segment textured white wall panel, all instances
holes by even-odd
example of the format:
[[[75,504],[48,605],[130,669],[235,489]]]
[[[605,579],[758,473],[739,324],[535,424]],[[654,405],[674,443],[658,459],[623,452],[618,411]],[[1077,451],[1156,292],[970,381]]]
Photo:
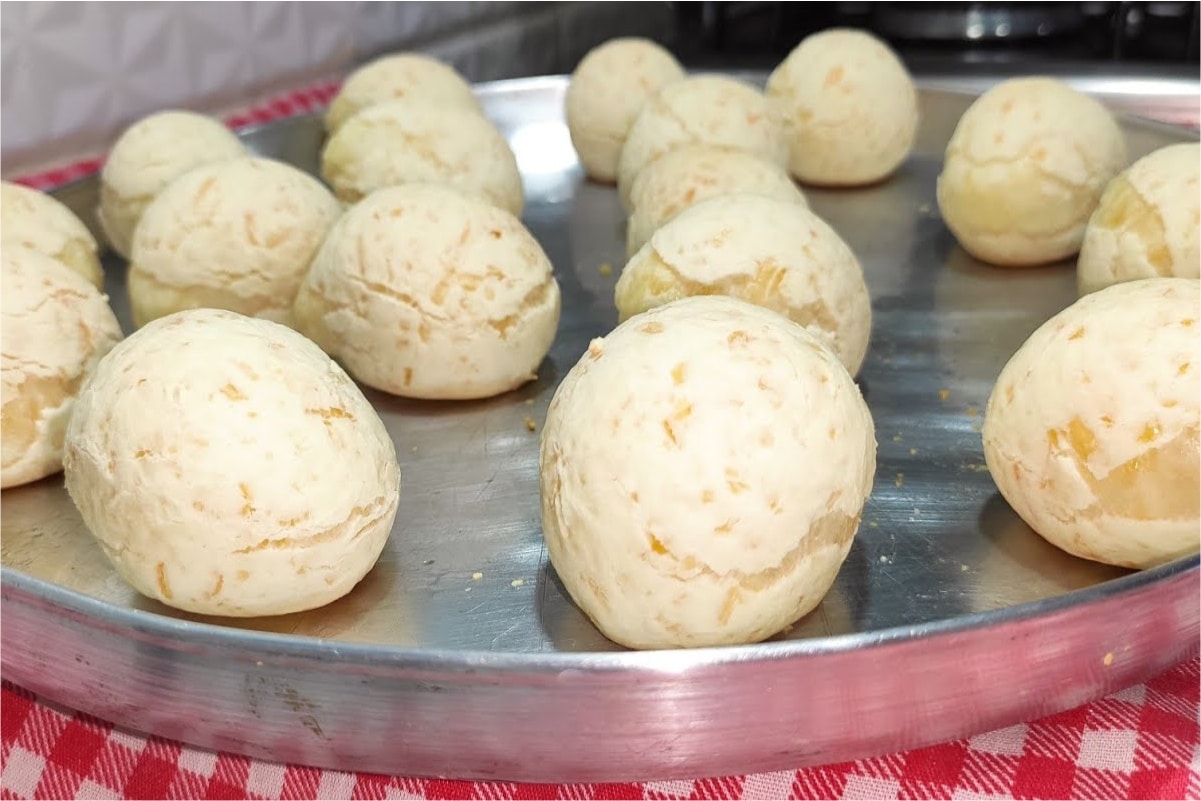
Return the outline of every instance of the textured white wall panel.
[[[662,37],[668,30],[669,11],[666,3],[639,4],[636,15],[623,3],[468,2],[0,2],[0,153],[4,174],[104,149],[123,128],[141,116],[171,106],[215,112],[246,106],[272,93],[345,73],[361,60],[388,51],[416,48],[447,59],[474,81],[570,70],[588,48],[607,37],[635,33]]]

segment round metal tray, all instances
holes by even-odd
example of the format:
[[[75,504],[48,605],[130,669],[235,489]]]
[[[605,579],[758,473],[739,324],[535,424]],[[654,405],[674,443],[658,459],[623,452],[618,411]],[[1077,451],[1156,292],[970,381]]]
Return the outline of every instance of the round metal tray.
[[[560,334],[535,383],[502,397],[475,403],[421,403],[368,393],[398,444],[405,482],[396,527],[379,565],[349,596],[318,611],[267,619],[221,620],[179,613],[134,594],[111,571],[63,490],[61,476],[3,493],[1,657],[4,677],[51,699],[133,729],[252,757],[355,771],[554,782],[664,779],[773,770],[862,757],[955,738],[1062,710],[1153,675],[1195,652],[1200,628],[1197,556],[1136,574],[1077,559],[1051,547],[1026,527],[997,495],[980,454],[980,416],[996,374],[1029,332],[1076,298],[1071,264],[1012,272],[977,264],[958,248],[938,217],[933,188],[945,143],[971,96],[923,89],[923,124],[914,156],[887,184],[855,191],[807,191],[812,206],[847,239],[863,263],[873,298],[876,329],[860,382],[875,417],[880,445],[876,486],[851,554],[823,605],[779,638],[758,645],[689,651],[625,652],[600,636],[568,599],[545,560],[538,519],[537,444],[525,418],[541,421],[556,384],[588,345],[616,323],[611,292],[624,257],[623,220],[614,190],[583,181],[561,117],[565,78],[508,81],[479,88],[487,112],[510,140],[527,186],[526,222],[552,257],[565,299]],[[303,116],[243,133],[254,150],[314,170],[322,137],[319,119]],[[1190,135],[1162,126],[1126,120],[1131,158]],[[97,183],[86,179],[57,195],[90,220]],[[109,259],[109,290],[118,315],[128,323],[123,265]]]

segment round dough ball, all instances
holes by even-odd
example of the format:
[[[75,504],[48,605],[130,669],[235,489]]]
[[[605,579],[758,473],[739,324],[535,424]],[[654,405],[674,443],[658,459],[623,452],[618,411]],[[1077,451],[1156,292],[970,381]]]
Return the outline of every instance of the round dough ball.
[[[978,259],[999,266],[1020,267],[1047,264],[1074,255],[1080,247],[1086,224],[1107,184],[1125,165],[1125,142],[1120,128],[1103,104],[1052,78],[1017,78],[1000,83],[975,100],[961,118],[949,142],[937,184],[938,207],[945,222],[964,250]]]
[[[616,179],[619,156],[633,122],[643,105],[664,86],[685,77],[685,71],[671,53],[651,40],[634,37],[612,39],[588,52],[572,74],[565,98],[565,116],[571,139],[587,175],[597,181],[611,183]]]
[[[0,180],[0,240],[5,248],[24,247],[37,251],[56,260],[82,276],[97,288],[103,289],[104,277],[98,254],[98,244],[86,225],[65,205],[50,195],[15,183]]]
[[[1201,281],[1178,278],[1155,278],[1118,284],[1084,297],[1045,323],[1023,344],[1001,372],[989,400],[983,432],[984,455],[997,487],[1016,513],[1049,542],[1077,556],[1123,567],[1147,568],[1197,551],[1201,477],[1201,412],[1197,376],[1201,361],[1198,319],[1201,314]]]
[[[130,336],[104,359],[81,391],[66,437],[64,461],[66,486],[84,521],[119,574],[138,592],[175,608],[195,613],[240,617],[293,613],[325,605],[348,593],[375,564],[391,531],[400,493],[400,473],[393,444],[380,419],[354,382],[310,341],[283,326],[221,310],[188,310],[156,321]]]
[[[61,470],[63,439],[81,382],[122,337],[120,326],[104,295],[95,286],[57,260],[32,249],[7,247],[0,250],[0,338],[3,342],[2,366],[3,404],[0,413],[0,487],[8,488],[38,480]]]
[[[97,217],[104,234],[114,251],[127,260],[131,256],[133,233],[145,209],[156,196],[176,178],[196,167],[247,155],[247,150],[237,136],[219,121],[207,116],[185,111],[163,111],[144,118],[126,130],[110,150],[100,176],[100,196]]]
[[[785,201],[808,205],[805,196],[783,169],[752,154],[705,145],[689,145],[666,154],[641,171],[633,183],[630,195],[630,213],[627,223],[627,257],[632,256],[648,241],[653,233],[678,214],[696,203],[714,196],[729,194],[754,194]]]
[[[207,307],[224,309],[289,324],[292,301],[328,229],[341,214],[341,205],[317,179],[285,163],[263,158],[244,158],[203,166],[187,173],[161,192],[146,210],[135,234],[128,284],[133,320],[139,326],[180,310]]]
[[[684,297],[698,295],[729,295],[784,315],[805,328],[832,351],[852,375],[857,374],[866,355],[871,331],[871,302],[861,266],[852,251],[833,229],[803,205],[754,195],[724,195],[705,200],[687,209],[654,233],[650,241],[625,266],[615,288],[615,302],[622,320]]]
[[[360,67],[349,75],[332,101],[324,117],[325,130],[332,135],[348,120],[362,110],[381,103],[402,98],[417,100],[432,104],[450,106],[482,114],[482,108],[470,85],[454,68],[429,56],[416,53],[399,53],[378,58]]]
[[[739,80],[717,75],[704,75],[681,79],[667,85],[644,105],[635,119],[621,153],[618,166],[618,190],[623,203],[628,211],[633,181],[645,167],[668,152],[689,144],[699,143],[748,152],[783,168],[788,165],[788,143],[782,119],[775,105],[755,88]]]
[[[913,150],[919,123],[918,93],[914,82],[901,60],[885,42],[862,30],[832,29],[806,37],[769,76],[765,91],[783,107],[790,148],[789,170],[801,182],[830,186],[858,186],[877,182],[891,175]]]
[[[411,183],[440,183],[477,196],[519,217],[524,207],[524,188],[515,155],[500,132],[484,117],[458,107],[429,105],[408,99],[377,104],[354,116],[331,137],[321,155],[321,174],[340,200],[350,204],[381,188]]]
[[[442,186],[413,184],[378,191],[350,209],[330,233],[295,300],[296,326],[343,363],[360,382],[398,396],[431,399],[472,399],[501,394],[533,379],[554,338],[560,314],[560,291],[549,260],[538,243],[514,215]]]
[[[1086,228],[1077,266],[1079,287],[1082,294],[1098,290],[1118,282],[1161,276],[1201,278],[1201,247],[1198,242],[1201,229],[1201,144],[1193,142],[1164,147],[1140,159],[1110,182]]]
[[[779,632],[816,607],[831,586],[849,550],[874,477],[876,444],[872,419],[856,385],[827,348],[801,328],[772,312],[729,297],[709,296],[680,300],[624,322],[605,338],[594,340],[554,394],[543,431],[540,458],[543,531],[551,563],[574,601],[608,638],[631,648],[714,646],[759,641]]]

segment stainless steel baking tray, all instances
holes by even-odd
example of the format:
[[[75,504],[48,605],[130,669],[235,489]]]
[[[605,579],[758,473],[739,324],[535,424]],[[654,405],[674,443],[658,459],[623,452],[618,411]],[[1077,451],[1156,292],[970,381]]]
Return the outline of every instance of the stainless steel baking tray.
[[[808,192],[812,204],[850,243],[863,263],[873,297],[876,330],[860,383],[875,416],[879,440],[878,477],[858,537],[835,586],[821,606],[782,637],[759,645],[680,652],[624,652],[602,638],[570,602],[547,564],[538,526],[537,441],[524,420],[541,421],[555,385],[595,337],[616,324],[611,290],[623,260],[623,222],[614,190],[583,182],[561,116],[565,79],[544,77],[483,86],[479,94],[516,151],[529,194],[525,220],[552,258],[565,296],[562,330],[535,384],[485,402],[434,404],[370,395],[398,444],[405,483],[396,528],[379,565],[349,596],[321,610],[271,619],[226,621],[181,614],[133,594],[108,567],[56,478],[2,494],[3,675],[48,698],[137,730],[267,759],[362,771],[558,782],[687,777],[781,769],[860,757],[954,738],[1069,708],[1165,669],[1195,651],[1199,630],[1198,557],[1134,574],[1067,556],[1039,539],[999,498],[981,460],[980,415],[998,370],[1031,331],[1075,298],[1072,265],[1006,271],[977,264],[957,247],[936,212],[934,184],[945,142],[970,96],[923,89],[923,121],[916,152],[896,177],[878,188]],[[253,149],[314,170],[321,137],[319,120],[303,117],[244,132]],[[1131,158],[1191,134],[1127,119]],[[62,189],[58,195],[90,219],[97,186],[91,179]],[[121,264],[109,261],[109,291],[120,316],[129,320]],[[1118,97],[1137,108],[1138,95]]]

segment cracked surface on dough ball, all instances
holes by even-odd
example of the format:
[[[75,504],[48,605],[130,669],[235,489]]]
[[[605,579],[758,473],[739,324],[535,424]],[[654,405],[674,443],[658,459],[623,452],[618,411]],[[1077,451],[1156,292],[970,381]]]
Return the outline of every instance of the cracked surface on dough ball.
[[[1144,156],[1110,182],[1087,226],[1077,265],[1078,284],[1082,295],[1119,282],[1159,276],[1201,278],[1201,147],[1195,142],[1167,146]]]
[[[565,98],[565,117],[573,145],[587,174],[596,181],[613,182],[616,178],[620,153],[633,122],[644,104],[664,86],[686,76],[682,66],[665,48],[648,39],[633,37],[620,37],[601,44],[587,53],[572,73]]]
[[[129,337],[105,358],[82,389],[67,433],[64,460],[67,490],[93,535],[120,575],[138,592],[176,608],[195,613],[241,617],[283,614],[319,607],[348,593],[375,563],[389,535],[399,500],[400,474],[393,443],[373,408],[347,374],[309,340],[281,325],[221,310],[199,309],[160,318]]]
[[[67,206],[48,194],[14,183],[0,180],[0,245],[6,248],[23,247],[37,251],[58,261],[82,276],[97,288],[103,290],[104,276],[98,253],[98,244],[86,226]]]
[[[802,204],[753,195],[722,195],[699,202],[662,226],[625,266],[615,288],[615,302],[622,320],[680,298],[701,295],[729,295],[775,311],[802,325],[833,351],[853,376],[858,372],[866,355],[871,333],[871,301],[861,266],[850,248],[828,225]]]
[[[331,102],[324,118],[326,133],[333,134],[349,119],[364,109],[392,100],[409,99],[432,104],[451,106],[482,114],[482,109],[470,85],[453,67],[427,55],[416,53],[398,53],[378,58],[358,68],[348,76]]]
[[[710,197],[731,194],[753,194],[806,205],[806,198],[785,170],[752,154],[706,145],[689,145],[665,154],[639,173],[632,186],[630,196],[630,212],[627,223],[627,257],[632,256],[647,242],[655,231],[684,210]]]
[[[516,217],[489,204],[441,186],[413,184],[378,191],[350,209],[331,231],[295,301],[296,326],[343,363],[359,381],[395,395],[432,399],[468,399],[497,395],[533,379],[556,334],[562,304],[550,261],[539,244]]]
[[[633,182],[645,167],[668,152],[689,144],[704,144],[748,152],[786,169],[788,162],[788,144],[783,122],[777,107],[756,88],[736,79],[713,75],[699,75],[670,83],[643,105],[631,128],[619,159],[617,180],[620,199],[628,212]]]
[[[875,183],[892,174],[909,155],[916,139],[919,117],[917,88],[903,63],[885,42],[861,30],[831,29],[806,37],[769,76],[765,93],[782,105],[790,147],[789,168],[793,176],[805,183],[832,186],[854,186]]]
[[[168,110],[149,115],[128,128],[118,139],[109,152],[100,176],[100,195],[97,217],[106,238],[114,251],[127,260],[130,256],[134,232],[146,208],[159,193],[178,177],[199,166],[246,156],[248,152],[237,136],[217,119],[188,111]]]
[[[1080,299],[1036,330],[1003,368],[990,397],[983,432],[984,454],[997,487],[1016,513],[1049,542],[1077,556],[1124,567],[1147,568],[1199,550],[1201,400],[1198,393],[1201,346],[1197,327],[1201,311],[1201,281],[1179,278],[1156,278],[1118,284]]]
[[[174,312],[194,308],[219,308],[289,324],[292,303],[303,277],[331,225],[342,214],[339,203],[319,181],[291,165],[265,158],[245,158],[199,167],[175,181],[148,206],[134,240],[128,280],[133,320],[139,326]]]
[[[754,642],[772,636],[815,608],[828,591],[849,550],[874,477],[876,444],[872,419],[856,385],[835,357],[816,339],[778,314],[738,300],[714,296],[683,299],[627,320],[606,337],[594,341],[554,394],[543,430],[540,457],[543,532],[551,562],[574,601],[608,638],[632,648],[690,647]]]
[[[1086,224],[1109,181],[1126,165],[1125,136],[1106,107],[1057,79],[1035,77],[1006,80],[981,95],[963,114],[949,142],[936,186],[940,215],[963,248],[978,259],[999,266],[1038,266],[1066,258],[1079,251]]]
[[[439,106],[412,100],[395,100],[375,105],[349,119],[328,141],[321,155],[321,173],[341,201],[352,204],[378,189],[412,183],[440,183],[481,198],[519,217],[524,207],[524,189],[516,158],[502,134],[483,115],[455,106]]]
[[[32,482],[61,470],[63,438],[81,383],[105,354],[121,340],[121,329],[104,295],[78,273],[41,252],[21,247],[6,247],[0,250],[0,339],[3,393],[0,414],[0,486],[6,488]]]

